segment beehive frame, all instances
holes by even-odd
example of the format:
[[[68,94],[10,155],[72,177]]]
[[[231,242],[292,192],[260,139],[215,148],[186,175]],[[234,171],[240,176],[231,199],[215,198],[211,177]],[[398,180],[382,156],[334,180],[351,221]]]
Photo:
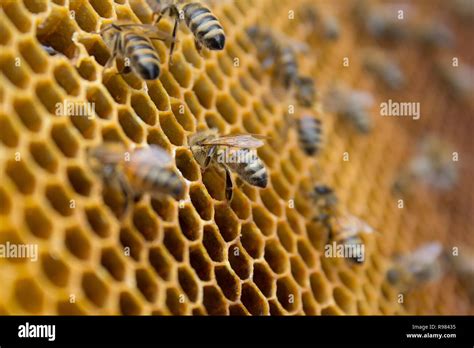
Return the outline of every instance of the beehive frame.
[[[395,95],[381,89],[362,71],[358,48],[368,43],[357,37],[346,2],[316,2],[325,10],[338,14],[343,34],[337,43],[328,43],[310,34],[307,27],[288,15],[312,1],[265,0],[260,1],[240,0],[213,3],[212,9],[226,30],[227,44],[223,52],[196,52],[191,33],[182,26],[172,65],[168,68],[168,47],[163,42],[154,42],[164,67],[160,79],[145,84],[134,75],[117,75],[115,69],[103,70],[110,53],[97,31],[105,24],[120,20],[149,23],[153,14],[145,0],[4,0],[0,9],[0,243],[38,244],[38,262],[22,259],[0,259],[0,314],[134,314],[208,315],[459,314],[474,313],[466,293],[453,276],[448,276],[441,285],[432,283],[410,294],[402,304],[398,302],[398,291],[385,282],[385,274],[393,252],[412,249],[424,241],[437,239],[449,247],[460,244],[473,245],[472,216],[473,193],[468,174],[472,169],[471,108],[444,95],[442,85],[431,84],[430,63],[422,64],[423,53],[411,48],[392,49],[410,77],[409,87]],[[375,131],[367,137],[359,136],[333,115],[323,115],[326,138],[325,150],[319,157],[309,158],[299,148],[296,133],[291,129],[285,142],[281,137],[285,113],[293,97],[275,88],[270,76],[261,67],[251,41],[245,36],[245,28],[256,23],[272,23],[272,28],[309,41],[311,53],[300,58],[303,72],[315,77],[322,95],[335,77],[378,93],[380,98],[422,99],[427,117],[414,126],[374,116]],[[121,141],[128,145],[158,144],[174,156],[177,168],[188,183],[186,198],[182,202],[152,200],[147,195],[133,206],[133,212],[120,221],[115,214],[123,202],[116,196],[103,196],[103,182],[89,168],[85,149],[108,141]],[[216,128],[222,133],[243,132],[269,136],[268,143],[257,152],[269,169],[269,188],[259,190],[243,184],[236,188],[232,204],[224,200],[223,176],[212,170],[202,173],[187,146],[187,137],[199,129]],[[423,128],[441,133],[457,145],[462,158],[461,178],[455,193],[437,196],[423,189],[409,201],[407,209],[399,209],[390,188],[396,174]],[[381,232],[364,238],[368,255],[365,265],[355,267],[340,259],[326,259],[323,254],[328,232],[311,218],[315,214],[306,196],[315,181],[324,181],[336,188],[343,205]],[[55,106],[65,101],[94,103],[95,117],[57,117]],[[470,39],[460,23],[455,27],[461,46]],[[39,43],[55,47],[61,54],[50,58]],[[455,53],[472,64],[473,50],[463,49]],[[173,23],[164,18],[159,27],[170,32]],[[417,6],[434,13],[441,10],[436,5],[429,8],[420,1]],[[342,65],[343,57],[350,57],[350,67]],[[344,152],[350,155],[350,161],[343,161]],[[445,122],[447,115],[457,120]]]

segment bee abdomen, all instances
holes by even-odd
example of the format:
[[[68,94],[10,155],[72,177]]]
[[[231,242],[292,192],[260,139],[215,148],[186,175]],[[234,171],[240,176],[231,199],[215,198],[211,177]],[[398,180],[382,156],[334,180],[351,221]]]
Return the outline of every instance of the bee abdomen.
[[[321,124],[320,120],[315,118],[311,116],[303,116],[298,122],[298,128],[299,140],[302,147],[306,154],[313,155],[318,152],[321,146],[322,138],[322,131]]]
[[[263,188],[267,187],[268,180],[268,176],[267,171],[262,161],[257,157],[255,160],[248,163],[244,166],[243,171],[244,172],[242,176],[247,179],[246,181],[251,185]]]
[[[131,35],[127,37],[126,46],[126,52],[131,61],[134,70],[145,80],[153,80],[158,78],[160,74],[160,60],[154,49],[148,41],[148,40],[143,37],[136,35]]]
[[[294,80],[296,79],[298,71],[298,67],[296,57],[294,51],[288,47],[284,47],[281,52],[281,66],[285,87],[289,87]]]
[[[223,29],[218,20],[211,12],[210,10],[198,3],[192,3],[184,6],[184,15],[186,23],[197,39],[201,43],[207,48],[213,50],[222,50],[225,45],[225,35]]]
[[[155,167],[157,168],[145,166],[140,170],[139,176],[141,181],[141,185],[144,190],[152,194],[168,194],[177,199],[181,198],[184,193],[184,184],[177,174],[168,168]]]

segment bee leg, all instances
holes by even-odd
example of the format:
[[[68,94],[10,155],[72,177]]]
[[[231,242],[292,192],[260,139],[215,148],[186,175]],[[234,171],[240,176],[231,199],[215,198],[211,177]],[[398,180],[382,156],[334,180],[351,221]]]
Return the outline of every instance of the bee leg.
[[[121,215],[122,218],[128,215],[128,214],[130,210],[130,202],[134,199],[135,195],[135,194],[129,185],[125,176],[121,173],[118,172],[116,173],[119,186],[125,199],[125,204],[124,209]]]
[[[179,14],[178,14],[175,20],[175,22],[172,34],[172,40],[170,48],[169,61],[169,65],[173,65],[172,61],[174,49],[175,47],[177,30],[179,22]]]
[[[226,181],[225,192],[226,198],[228,202],[231,202],[233,198],[233,182],[231,174],[229,168],[226,166],[224,166],[226,177]]]
[[[195,44],[196,50],[197,50],[200,55],[202,50],[202,45],[200,44],[198,40],[195,40]]]
[[[207,154],[206,153],[206,158],[204,164],[204,169],[207,169],[217,149],[217,147],[216,146],[212,146],[209,150]]]
[[[105,68],[110,68],[115,60],[117,56],[119,47],[119,36],[118,32],[114,37],[113,51],[111,56],[106,63],[104,67]]]

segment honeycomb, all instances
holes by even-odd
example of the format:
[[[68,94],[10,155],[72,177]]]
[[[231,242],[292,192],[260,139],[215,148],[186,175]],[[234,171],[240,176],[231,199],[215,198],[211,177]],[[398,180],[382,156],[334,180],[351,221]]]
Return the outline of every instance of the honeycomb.
[[[160,79],[144,83],[134,75],[118,75],[114,69],[103,69],[111,52],[96,32],[104,25],[118,20],[151,23],[152,11],[145,0],[1,0],[0,21],[0,242],[38,245],[38,260],[0,258],[0,314],[118,315],[290,315],[397,314],[474,314],[474,307],[463,287],[452,273],[407,295],[400,304],[397,291],[384,278],[393,253],[410,251],[426,241],[438,240],[448,247],[474,244],[472,208],[473,202],[472,106],[454,100],[432,76],[437,54],[410,45],[386,46],[406,72],[407,87],[396,92],[383,88],[363,70],[359,49],[373,44],[369,38],[357,32],[349,1],[261,0],[212,1],[212,9],[223,25],[227,39],[224,51],[196,53],[192,34],[181,25],[172,66],[168,67],[168,45],[162,41],[153,42],[163,64]],[[286,139],[281,138],[287,107],[293,102],[291,94],[278,91],[270,75],[261,66],[254,46],[245,33],[247,26],[270,23],[272,28],[309,43],[309,51],[298,58],[301,72],[315,78],[321,94],[338,78],[358,88],[373,91],[378,102],[393,98],[422,101],[422,118],[416,122],[373,115],[374,131],[366,137],[356,133],[340,119],[328,114],[322,116],[326,141],[324,151],[316,157],[307,157],[299,147],[296,130],[290,130]],[[157,144],[174,156],[176,167],[188,184],[185,200],[154,200],[145,195],[125,218],[118,218],[116,212],[123,202],[118,197],[104,195],[104,182],[93,173],[87,161],[86,148],[108,141],[121,141],[128,145]],[[188,136],[205,128],[216,128],[223,134],[234,132],[268,135],[268,143],[257,151],[269,170],[269,185],[265,190],[239,184],[230,204],[224,198],[224,177],[211,169],[202,174],[187,145]],[[456,145],[462,160],[459,182],[451,193],[437,194],[420,186],[400,210],[390,187],[414,147],[417,139],[428,131],[442,136]],[[342,205],[368,222],[379,233],[363,236],[368,255],[365,264],[356,267],[341,259],[324,258],[325,229],[311,218],[315,215],[306,194],[317,180],[336,188]],[[415,16],[442,16],[456,32],[457,47],[451,54],[472,65],[474,56],[466,23],[456,20],[446,3],[417,1]],[[342,27],[339,41],[327,41],[311,32],[311,27],[290,15],[315,2],[324,12],[336,15]],[[54,106],[65,101],[95,103],[95,117],[57,117]],[[170,32],[173,24],[168,17],[160,22],[160,29]],[[49,57],[40,44],[55,48],[60,54]],[[343,161],[344,153],[350,154],[350,161]],[[348,56],[349,66],[341,64]]]

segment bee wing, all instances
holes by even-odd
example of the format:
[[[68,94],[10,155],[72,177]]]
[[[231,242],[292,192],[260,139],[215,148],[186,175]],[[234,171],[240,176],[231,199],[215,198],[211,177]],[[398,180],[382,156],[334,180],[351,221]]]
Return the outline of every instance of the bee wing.
[[[241,148],[257,148],[263,146],[264,142],[260,139],[253,135],[246,134],[244,135],[234,135],[224,136],[208,140],[200,144],[203,146],[213,146],[211,145],[225,146]]]
[[[138,163],[152,163],[155,165],[168,166],[172,161],[172,157],[162,148],[155,145],[150,145],[149,147],[136,149],[133,156],[132,160]]]
[[[438,242],[432,242],[427,244],[426,244],[419,248],[412,254],[414,259],[418,260],[421,262],[426,263],[430,263],[436,261],[436,260],[441,254],[443,249],[441,244]]]
[[[353,215],[349,214],[344,214],[343,216],[339,216],[337,219],[338,224],[345,230],[351,232],[351,234],[364,233],[368,234],[373,233],[373,229],[369,224]]]

